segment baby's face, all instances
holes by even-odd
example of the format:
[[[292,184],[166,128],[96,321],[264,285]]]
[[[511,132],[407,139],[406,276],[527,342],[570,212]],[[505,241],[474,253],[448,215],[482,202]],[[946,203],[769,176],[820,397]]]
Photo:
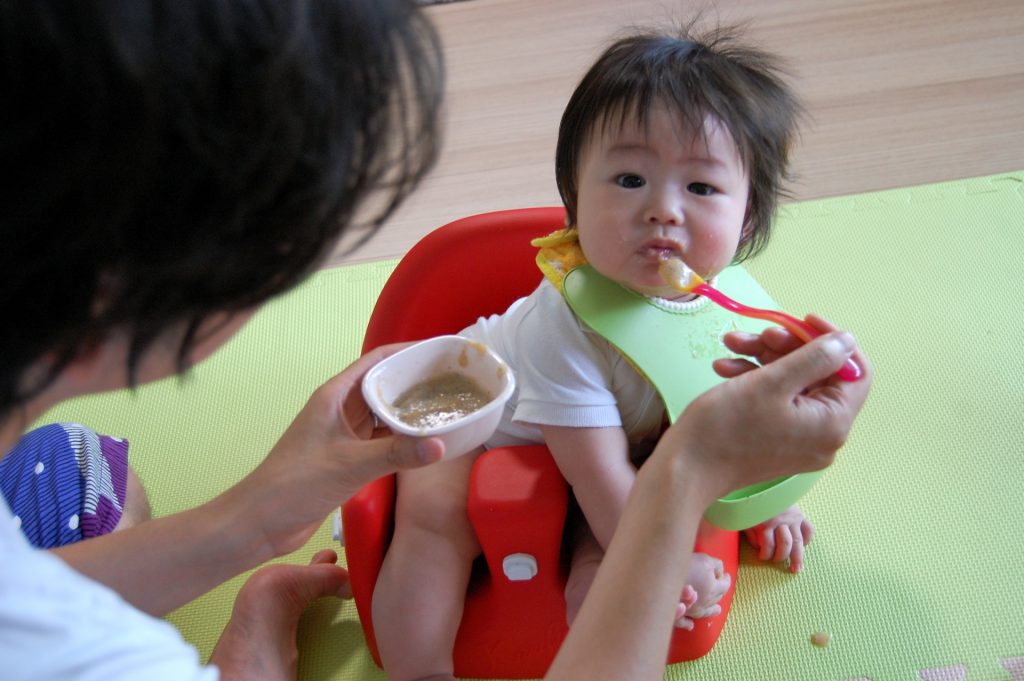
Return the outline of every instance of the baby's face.
[[[577,221],[581,246],[590,264],[606,277],[643,294],[674,298],[683,295],[667,286],[657,270],[660,260],[679,256],[693,271],[708,280],[733,261],[744,228],[750,183],[731,135],[717,120],[707,119],[703,132],[683,131],[678,118],[663,106],[650,110],[646,127],[629,118],[621,129],[610,127],[596,130],[582,149],[578,178]]]

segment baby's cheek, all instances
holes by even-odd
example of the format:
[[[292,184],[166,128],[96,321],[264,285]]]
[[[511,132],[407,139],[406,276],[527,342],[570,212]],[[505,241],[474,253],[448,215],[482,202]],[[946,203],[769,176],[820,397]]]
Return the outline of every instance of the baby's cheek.
[[[699,240],[699,249],[695,249],[699,262],[695,263],[689,263],[698,273],[706,279],[711,279],[732,263],[739,248],[739,239],[731,236],[727,236],[714,231],[710,231],[702,234]]]

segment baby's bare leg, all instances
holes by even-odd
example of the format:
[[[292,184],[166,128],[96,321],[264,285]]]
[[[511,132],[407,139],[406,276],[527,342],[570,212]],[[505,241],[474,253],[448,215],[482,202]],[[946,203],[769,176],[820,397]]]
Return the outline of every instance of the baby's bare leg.
[[[473,453],[423,468],[399,473],[395,532],[375,588],[372,605],[374,628],[383,665],[391,681],[410,681],[416,679],[448,679],[453,674],[452,652],[463,609],[465,595],[473,560],[481,551],[466,512],[467,485],[472,465],[479,453]]]

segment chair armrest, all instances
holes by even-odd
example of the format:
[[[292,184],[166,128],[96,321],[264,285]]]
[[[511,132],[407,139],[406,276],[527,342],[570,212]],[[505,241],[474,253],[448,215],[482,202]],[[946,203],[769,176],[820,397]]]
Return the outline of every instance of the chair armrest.
[[[568,498],[568,486],[545,445],[495,448],[483,454],[474,465],[469,482],[468,514],[481,545],[490,573],[497,583],[531,579],[527,565],[535,560],[538,573],[545,572],[544,578],[557,577]]]

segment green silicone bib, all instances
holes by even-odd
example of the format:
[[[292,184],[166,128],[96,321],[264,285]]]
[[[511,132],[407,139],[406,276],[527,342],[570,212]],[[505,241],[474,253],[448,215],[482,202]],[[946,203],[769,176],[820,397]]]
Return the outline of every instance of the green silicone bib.
[[[564,294],[574,313],[586,324],[614,345],[647,376],[664,401],[670,419],[673,423],[692,400],[723,380],[711,368],[712,359],[727,356],[727,352],[720,339],[727,331],[742,330],[756,333],[770,325],[765,322],[738,316],[710,302],[695,310],[680,311],[669,309],[602,276],[588,264],[569,271],[564,280]],[[737,490],[713,503],[704,516],[722,529],[737,530],[754,526],[778,514],[796,502],[823,473],[819,471],[777,479]],[[755,307],[778,309],[777,305],[747,272],[738,265],[726,269],[719,276],[715,287],[737,300]]]

